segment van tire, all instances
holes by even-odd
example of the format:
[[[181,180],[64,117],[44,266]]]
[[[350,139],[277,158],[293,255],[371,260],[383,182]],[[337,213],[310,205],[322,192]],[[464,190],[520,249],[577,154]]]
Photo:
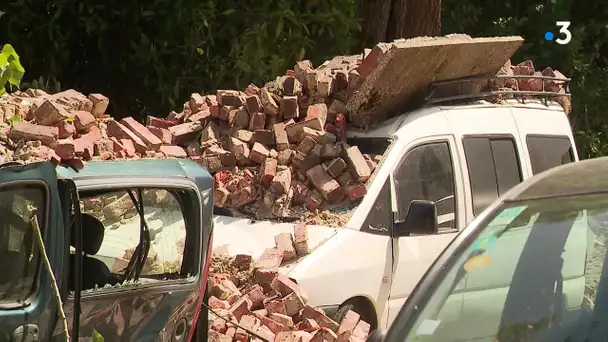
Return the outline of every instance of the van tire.
[[[338,323],[340,323],[348,311],[351,310],[357,313],[361,316],[361,319],[370,324],[370,331],[377,329],[377,319],[375,310],[371,302],[367,299],[363,297],[355,297],[348,300],[341,305],[334,316],[334,320]]]

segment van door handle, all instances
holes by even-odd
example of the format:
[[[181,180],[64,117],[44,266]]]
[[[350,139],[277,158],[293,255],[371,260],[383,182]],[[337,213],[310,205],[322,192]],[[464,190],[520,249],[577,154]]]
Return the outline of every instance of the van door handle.
[[[28,324],[17,327],[13,332],[11,342],[38,342],[40,337],[39,336],[39,327],[35,324]]]

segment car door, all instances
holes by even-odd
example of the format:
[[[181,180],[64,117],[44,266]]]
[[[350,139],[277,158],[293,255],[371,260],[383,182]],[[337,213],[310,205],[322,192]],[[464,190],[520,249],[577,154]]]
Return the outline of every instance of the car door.
[[[457,196],[463,197],[461,171],[455,166],[459,165],[453,136],[445,136],[427,139],[416,142],[409,147],[401,160],[397,165],[392,176],[396,207],[392,209],[396,214],[397,220],[403,220],[412,200],[429,200],[436,203],[439,228],[439,234],[409,236],[392,239],[393,257],[394,262],[389,303],[389,325],[418,282],[439,254],[457,234],[459,221],[463,219],[462,208],[465,202]]]
[[[37,235],[31,222],[37,221],[51,265],[55,266],[60,265],[63,255],[53,248],[62,242],[63,234],[63,222],[55,166],[48,161],[26,165],[0,166],[0,341],[47,341],[51,339],[58,318],[57,301],[53,293],[50,276],[44,264],[42,250],[37,242]],[[62,279],[63,267],[54,267],[57,279]]]
[[[79,322],[80,338],[90,338],[94,330],[110,341],[174,341],[185,340],[191,330],[199,305],[203,280],[202,256],[203,224],[203,211],[210,211],[210,205],[203,207],[203,199],[194,183],[181,177],[136,179],[126,177],[121,179],[108,178],[75,180],[78,187],[83,219],[83,256],[81,313]],[[139,274],[130,280],[128,269],[142,238],[140,215],[130,195],[133,195],[138,204],[142,203],[149,239],[147,243],[150,247],[147,254],[142,257],[145,262]],[[74,297],[70,296],[65,304],[67,317],[73,317]]]

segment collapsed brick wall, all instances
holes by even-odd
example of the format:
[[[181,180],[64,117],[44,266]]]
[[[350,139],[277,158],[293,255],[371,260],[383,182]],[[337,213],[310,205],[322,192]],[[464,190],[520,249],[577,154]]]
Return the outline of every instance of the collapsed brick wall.
[[[370,331],[370,324],[361,319],[360,315],[353,311],[348,311],[339,323],[329,317],[321,310],[309,304],[306,293],[293,281],[277,271],[279,266],[309,252],[305,224],[295,224],[293,234],[283,233],[275,236],[275,247],[270,248],[255,262],[250,255],[238,255],[234,257],[214,256],[209,282],[209,305],[215,314],[210,314],[211,322],[209,329],[209,341],[237,341],[241,342],[252,341],[260,341],[260,336],[268,341],[294,341],[309,342],[338,341],[345,342],[365,341]]]

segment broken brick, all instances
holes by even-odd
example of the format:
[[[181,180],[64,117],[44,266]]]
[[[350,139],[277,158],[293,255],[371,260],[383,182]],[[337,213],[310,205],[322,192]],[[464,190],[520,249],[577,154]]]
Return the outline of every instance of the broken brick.
[[[184,148],[178,146],[172,145],[161,145],[159,149],[159,151],[169,157],[182,158],[188,157],[187,156],[187,154]]]
[[[365,159],[357,146],[352,146],[344,151],[344,158],[347,163],[354,178],[355,182],[363,182],[367,180],[371,175],[371,171]]]
[[[207,105],[206,100],[204,97],[197,93],[192,93],[190,97],[189,103],[191,111],[194,113],[198,112],[204,109],[206,109]]]
[[[286,169],[277,172],[272,181],[270,185],[271,188],[276,194],[281,195],[287,193],[291,186],[292,178],[290,169]]]
[[[320,104],[315,104],[308,107],[306,116],[305,120],[309,120],[317,118],[319,119],[321,123],[321,127],[324,127],[327,121],[328,111],[326,104],[322,103]]]
[[[274,314],[278,314],[285,315],[286,313],[285,305],[284,301],[279,299],[280,300],[269,300],[264,302],[264,307],[267,311],[271,319],[275,320],[272,316]],[[283,325],[284,325],[284,323],[278,320],[276,320],[276,321]]]
[[[95,125],[95,118],[90,112],[84,111],[76,111],[72,114],[74,114],[75,120],[74,119],[75,124],[75,128],[76,128],[78,132],[84,132],[88,131],[88,129],[94,125]]]
[[[323,197],[323,198],[331,203],[339,203],[343,198],[343,193],[340,184],[331,177],[324,169],[322,165],[317,165],[306,172],[307,177]]]
[[[58,140],[54,149],[56,154],[62,159],[72,159],[76,157],[76,149],[72,140],[62,139],[63,140]]]
[[[15,141],[23,140],[24,141],[33,141],[38,140],[42,142],[45,146],[51,146],[55,144],[59,133],[58,127],[49,127],[40,125],[36,125],[28,122],[17,121],[13,123],[13,124],[9,132],[9,138]]]
[[[284,123],[278,123],[273,126],[273,131],[275,136],[275,140],[277,148],[278,151],[282,151],[289,148],[289,142],[287,134]]]
[[[262,166],[260,171],[262,184],[266,187],[268,187],[275,176],[277,167],[277,160],[273,158],[267,158],[264,162]]]
[[[296,96],[284,96],[281,103],[281,112],[283,116],[284,119],[294,118],[299,116],[299,112],[298,99]]]
[[[39,107],[38,107],[34,113],[34,117],[36,118],[37,122],[42,125],[47,126],[54,125],[62,121],[69,119],[70,115],[66,109],[62,106],[51,100],[47,100]]]
[[[218,90],[216,97],[219,104],[223,106],[240,107],[245,104],[245,99],[239,91],[231,90]]]
[[[317,142],[314,138],[307,136],[302,140],[298,146],[297,151],[303,154],[309,154],[313,149],[316,146]]]
[[[325,327],[321,327],[320,329],[315,332],[310,342],[332,342],[336,341],[337,337],[336,333],[334,332],[330,329]]]
[[[289,316],[294,316],[301,312],[305,305],[304,301],[297,293],[293,292],[283,298],[285,304],[286,314]]]
[[[249,153],[249,160],[259,164],[262,164],[268,156],[269,152],[267,148],[258,142],[255,142],[250,152]]]
[[[105,113],[109,104],[109,99],[105,96],[101,94],[89,94],[88,99],[92,101],[93,105],[92,106],[91,113],[97,118],[103,117]]]
[[[280,165],[289,165],[291,162],[292,156],[292,152],[290,149],[286,149],[279,152],[277,158],[279,166]]]
[[[230,110],[228,116],[228,120],[230,127],[233,127],[237,129],[242,128],[247,128],[249,125],[249,115],[244,107],[239,107]]]
[[[321,120],[318,118],[312,118],[314,119],[307,120],[297,123],[292,124],[285,127],[286,132],[290,143],[298,143],[304,138],[302,128],[306,127],[320,131],[323,129],[323,125],[321,124]]]
[[[354,185],[345,186],[344,191],[347,197],[352,201],[354,201],[364,197],[366,195],[367,191],[367,190],[364,184],[358,184]]]
[[[274,135],[272,131],[268,130],[257,130],[253,132],[252,141],[254,143],[259,143],[266,146],[270,146],[275,144]]]
[[[262,104],[265,113],[272,116],[275,116],[279,114],[279,108],[276,102],[272,96],[268,91],[266,88],[261,88],[260,91],[260,100]]]
[[[174,125],[171,121],[164,119],[151,116],[147,116],[147,125],[152,127],[168,129]]]
[[[250,95],[246,97],[246,106],[248,111],[250,115],[252,115],[259,112],[263,110],[262,105],[260,101],[259,96],[255,95]]]
[[[290,96],[294,96],[300,94],[302,91],[302,86],[298,79],[293,76],[288,76],[284,79],[283,83],[283,87],[285,94],[286,95]]]
[[[329,162],[327,166],[327,171],[328,173],[331,177],[336,178],[345,170],[347,166],[345,161],[341,158],[338,157]]]
[[[169,129],[173,136],[173,144],[178,145],[186,146],[192,141],[196,138],[196,134],[202,130],[203,128],[201,124],[196,122],[187,122],[185,123],[176,125],[169,128]]]
[[[110,120],[107,124],[107,132],[108,136],[117,138],[122,139],[130,139],[133,143],[136,151],[143,154],[147,151],[147,147],[145,143],[134,133],[121,123],[114,120]]]
[[[349,310],[345,315],[340,323],[340,326],[338,330],[338,334],[341,334],[348,331],[349,332],[353,332],[360,319],[360,314],[356,313],[355,311]]]
[[[274,269],[279,268],[283,261],[283,253],[279,251],[275,248],[267,248],[260,257],[255,263],[255,268],[270,269]]]
[[[264,130],[265,126],[266,114],[262,112],[256,112],[252,114],[251,115],[248,128],[252,131],[259,130]]]
[[[168,145],[172,144],[173,140],[173,136],[171,132],[168,129],[164,128],[160,128],[153,126],[149,126],[148,129],[150,132],[160,139],[162,143]]]
[[[298,204],[299,205],[304,204],[308,195],[309,190],[307,186],[302,183],[299,182],[295,184],[294,189],[294,195],[293,200],[294,204]]]
[[[300,223],[294,225],[294,245],[298,256],[302,256],[309,253],[308,238],[307,228],[306,224]]]
[[[290,233],[281,233],[276,235],[274,239],[277,247],[276,247],[279,252],[283,253],[283,261],[290,261],[296,258],[297,254],[295,249],[293,245],[293,241]]]

